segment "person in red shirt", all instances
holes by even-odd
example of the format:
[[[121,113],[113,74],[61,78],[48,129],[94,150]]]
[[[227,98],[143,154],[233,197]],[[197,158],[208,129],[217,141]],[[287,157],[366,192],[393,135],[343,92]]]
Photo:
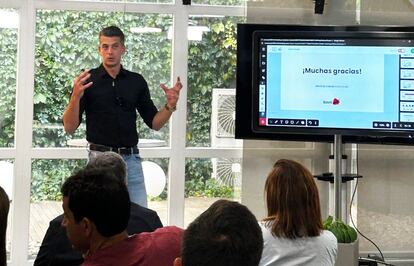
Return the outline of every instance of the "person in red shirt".
[[[36,266],[78,266],[82,264],[84,260],[81,252],[73,248],[66,234],[65,228],[61,226],[63,218],[63,213],[51,221],[44,237],[33,265]],[[162,223],[157,213],[154,211],[138,205],[131,201],[130,216],[127,229],[129,235],[145,232],[152,232],[158,228],[163,227]],[[87,162],[86,168],[93,167],[103,169],[113,174],[122,181],[125,182],[127,173],[126,166],[122,156],[114,152],[108,151],[100,153]]]
[[[140,265],[157,266],[173,265],[174,259],[180,255],[180,249],[183,230],[177,227],[171,226],[160,228],[153,232],[137,234],[128,237],[126,230],[130,213],[130,199],[125,183],[103,169],[87,168],[80,171],[68,178],[64,183],[62,187],[64,217],[62,223],[66,230],[68,238],[74,247],[81,251],[84,257],[84,266]]]

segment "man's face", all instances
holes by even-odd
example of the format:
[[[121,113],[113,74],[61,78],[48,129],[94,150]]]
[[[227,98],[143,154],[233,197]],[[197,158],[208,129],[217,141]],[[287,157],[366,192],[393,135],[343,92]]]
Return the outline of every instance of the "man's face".
[[[99,47],[99,55],[101,56],[103,65],[110,68],[120,65],[121,58],[122,56],[125,52],[125,47],[121,42],[119,37],[112,37],[100,36],[99,41],[100,42]]]
[[[62,226],[65,227],[67,236],[71,243],[73,247],[84,253],[89,249],[89,245],[88,241],[86,237],[87,235],[85,229],[84,222],[82,219],[78,224],[75,220],[74,216],[72,212],[69,208],[69,198],[64,196],[62,205],[64,212],[64,217],[62,222]]]

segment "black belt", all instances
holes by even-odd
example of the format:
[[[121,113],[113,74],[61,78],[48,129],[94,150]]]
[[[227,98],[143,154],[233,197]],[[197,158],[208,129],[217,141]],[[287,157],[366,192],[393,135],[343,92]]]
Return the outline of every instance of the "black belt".
[[[120,148],[96,144],[89,144],[89,148],[90,150],[103,152],[108,151],[117,152],[115,153],[126,155],[135,154],[139,154],[139,148],[138,150],[137,146],[129,147],[118,147]]]

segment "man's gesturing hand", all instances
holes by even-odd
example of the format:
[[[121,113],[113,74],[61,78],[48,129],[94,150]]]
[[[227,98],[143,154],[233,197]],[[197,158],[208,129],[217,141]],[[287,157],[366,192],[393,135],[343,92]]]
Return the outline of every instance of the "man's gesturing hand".
[[[73,91],[72,96],[78,97],[80,99],[83,95],[85,90],[93,84],[91,81],[87,82],[91,75],[88,70],[85,70],[78,76],[74,79]]]
[[[160,84],[160,87],[164,90],[167,100],[167,104],[170,109],[175,109],[179,98],[179,95],[180,91],[182,88],[183,87],[179,77],[177,77],[177,80],[173,87],[169,89],[165,84]]]

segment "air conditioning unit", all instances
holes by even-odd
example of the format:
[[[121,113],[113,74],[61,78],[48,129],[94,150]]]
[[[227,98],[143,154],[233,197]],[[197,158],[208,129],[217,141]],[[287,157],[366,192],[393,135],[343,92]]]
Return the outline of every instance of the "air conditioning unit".
[[[213,89],[212,105],[211,128],[211,146],[216,148],[227,147],[242,147],[242,140],[234,139],[235,133],[235,89]]]
[[[211,147],[216,148],[225,148],[231,147],[242,148],[242,140],[234,139],[235,133],[235,89],[213,89],[211,125]],[[240,186],[241,168],[241,159],[221,158],[213,158],[212,161],[213,170],[212,177],[216,179],[219,184],[238,187]]]
[[[233,187],[234,189],[241,188],[241,158],[212,158],[213,171],[212,176],[217,182],[218,184]]]

